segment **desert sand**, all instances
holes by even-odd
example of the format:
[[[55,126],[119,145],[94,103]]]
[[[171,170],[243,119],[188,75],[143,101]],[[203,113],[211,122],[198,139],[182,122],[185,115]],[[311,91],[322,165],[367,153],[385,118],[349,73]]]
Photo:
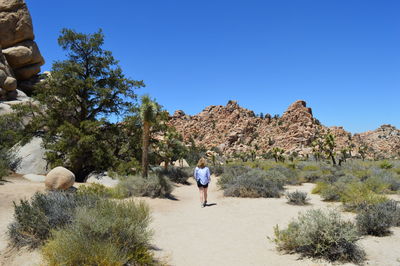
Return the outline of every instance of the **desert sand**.
[[[153,220],[151,226],[154,231],[153,243],[157,257],[172,265],[184,266],[211,265],[330,265],[327,261],[305,258],[301,258],[296,254],[284,254],[277,252],[274,245],[267,237],[273,237],[273,227],[278,224],[281,228],[285,226],[301,212],[313,208],[335,208],[341,204],[322,202],[318,195],[310,195],[310,204],[306,206],[295,206],[287,204],[285,198],[275,199],[224,198],[222,192],[217,189],[216,178],[212,178],[209,190],[208,206],[201,209],[197,188],[192,180],[190,185],[177,185],[173,193],[175,199],[155,199],[143,198],[151,207]],[[39,252],[24,250],[18,251],[8,248],[6,235],[7,225],[12,221],[13,209],[13,201],[17,201],[22,198],[28,198],[37,191],[44,191],[44,183],[35,183],[15,176],[7,179],[11,181],[0,187],[0,265],[39,265],[41,261]],[[368,261],[364,264],[371,265],[400,265],[400,227],[392,228],[393,234],[385,237],[365,237],[359,243],[366,250]],[[287,186],[288,191],[300,190],[310,192],[314,185],[306,183],[301,186]],[[354,215],[350,213],[344,213],[344,218],[353,219]],[[394,198],[400,200],[399,196],[395,194]]]

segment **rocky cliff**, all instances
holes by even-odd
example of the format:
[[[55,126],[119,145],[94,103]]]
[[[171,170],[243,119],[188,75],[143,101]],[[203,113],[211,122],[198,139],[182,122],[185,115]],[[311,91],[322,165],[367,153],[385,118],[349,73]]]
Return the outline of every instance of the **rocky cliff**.
[[[225,107],[220,105],[207,107],[197,115],[191,116],[187,115],[181,110],[176,111],[171,117],[170,122],[182,135],[185,141],[194,140],[197,145],[204,145],[207,149],[216,148],[225,154],[230,154],[254,151],[259,155],[267,152],[276,147],[283,148],[288,154],[294,152],[304,156],[312,153],[312,142],[319,136],[329,131],[335,135],[338,153],[345,148],[351,148],[352,155],[356,155],[360,146],[368,146],[367,157],[379,157],[390,158],[399,156],[400,140],[400,131],[392,126],[383,126],[377,130],[353,135],[340,127],[326,127],[313,117],[312,109],[308,107],[304,101],[297,101],[290,105],[281,117],[272,117],[268,115],[262,118],[255,115],[253,111],[241,107],[234,101],[229,101]]]
[[[37,45],[34,41],[34,37],[32,21],[28,8],[23,0],[0,0],[0,99],[15,99],[17,96],[17,87],[28,93],[31,91],[33,86],[38,79],[37,75],[40,71],[40,67],[45,63]]]

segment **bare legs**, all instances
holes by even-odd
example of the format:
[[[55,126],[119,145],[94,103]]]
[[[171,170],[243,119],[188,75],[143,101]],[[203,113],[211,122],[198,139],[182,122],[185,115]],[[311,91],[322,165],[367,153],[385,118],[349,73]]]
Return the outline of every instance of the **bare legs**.
[[[201,204],[205,204],[207,201],[207,192],[208,188],[199,187],[200,199]]]
[[[203,203],[204,203],[204,188],[203,187],[199,187],[200,197],[200,202]]]

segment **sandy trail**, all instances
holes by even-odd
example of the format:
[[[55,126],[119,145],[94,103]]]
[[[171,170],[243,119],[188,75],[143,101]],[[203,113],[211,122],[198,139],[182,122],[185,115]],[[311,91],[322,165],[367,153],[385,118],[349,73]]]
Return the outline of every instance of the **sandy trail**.
[[[190,185],[178,185],[173,193],[177,200],[143,198],[152,208],[153,221],[151,225],[154,231],[153,245],[157,248],[156,255],[172,265],[182,266],[213,265],[318,265],[331,265],[325,261],[306,259],[299,260],[299,256],[295,254],[291,255],[280,254],[276,251],[273,243],[266,238],[273,236],[273,227],[277,224],[282,227],[286,226],[291,219],[296,217],[299,212],[314,208],[323,208],[339,206],[340,204],[322,202],[318,195],[310,195],[310,206],[298,206],[288,205],[285,198],[275,199],[263,199],[225,198],[216,186],[216,178],[213,178],[210,185],[208,203],[213,205],[201,209],[197,188],[192,180]],[[10,251],[7,247],[6,229],[13,216],[13,201],[30,198],[36,191],[44,191],[44,183],[35,183],[16,176],[7,179],[11,181],[0,187],[0,265],[38,265],[42,262],[38,251],[28,251],[24,249],[19,251]],[[367,265],[400,265],[400,228],[392,228],[393,235],[385,237],[366,237],[360,241],[368,255]],[[314,185],[309,183],[301,186],[293,186],[287,187],[288,191],[298,190],[310,192]],[[345,217],[351,219],[354,215],[346,213]],[[394,198],[400,200],[399,196],[395,194]]]
[[[157,256],[167,258],[170,264],[179,266],[218,265],[331,265],[322,260],[300,259],[298,255],[279,254],[276,250],[274,244],[266,238],[273,237],[273,227],[278,224],[282,227],[287,225],[291,219],[297,217],[298,213],[313,208],[325,208],[338,206],[341,204],[322,202],[318,195],[310,195],[310,206],[295,206],[287,204],[284,196],[278,199],[268,199],[224,198],[222,192],[217,189],[216,178],[213,178],[210,185],[208,202],[217,204],[212,206],[201,208],[197,188],[192,181],[190,186],[179,185],[173,193],[177,200],[146,199],[153,211],[154,245],[161,250],[156,252]],[[400,265],[400,254],[397,250],[400,246],[400,228],[395,228],[392,236],[380,238],[374,237],[367,237],[360,242],[368,254],[368,265]],[[315,184],[304,184],[300,186],[287,186],[288,191],[301,190],[309,193]],[[352,214],[345,213],[345,217],[352,218]]]

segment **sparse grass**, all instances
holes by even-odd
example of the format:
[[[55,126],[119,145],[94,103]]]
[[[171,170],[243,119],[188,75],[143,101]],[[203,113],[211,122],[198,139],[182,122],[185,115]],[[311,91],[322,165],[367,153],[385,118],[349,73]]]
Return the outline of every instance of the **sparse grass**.
[[[286,229],[280,230],[277,225],[274,229],[275,238],[273,240],[279,250],[290,252],[296,252],[309,257],[323,258],[330,261],[350,262],[361,263],[365,258],[365,252],[357,245],[356,241],[360,239],[356,226],[351,222],[343,220],[338,212],[333,210],[326,212],[319,210],[310,210],[303,214],[300,214],[298,218],[290,223]]]
[[[383,202],[387,200],[387,197],[378,194],[369,189],[365,184],[360,182],[356,183],[352,183],[347,186],[341,194],[340,199],[346,211],[355,211],[359,208],[366,205],[371,205]]]
[[[289,192],[285,194],[286,198],[288,199],[288,203],[290,204],[297,205],[305,205],[308,203],[309,199],[307,196],[307,193],[305,192],[297,191],[296,189],[296,191],[289,193]]]
[[[113,201],[102,199],[93,207],[79,207],[76,211],[76,215],[75,220],[66,227],[52,233],[52,238],[46,243],[42,249],[43,258],[50,265],[155,265],[158,263],[154,259],[152,254],[149,250],[149,243],[152,233],[148,228],[150,220],[149,207],[143,202],[137,202],[129,201],[120,203]]]

